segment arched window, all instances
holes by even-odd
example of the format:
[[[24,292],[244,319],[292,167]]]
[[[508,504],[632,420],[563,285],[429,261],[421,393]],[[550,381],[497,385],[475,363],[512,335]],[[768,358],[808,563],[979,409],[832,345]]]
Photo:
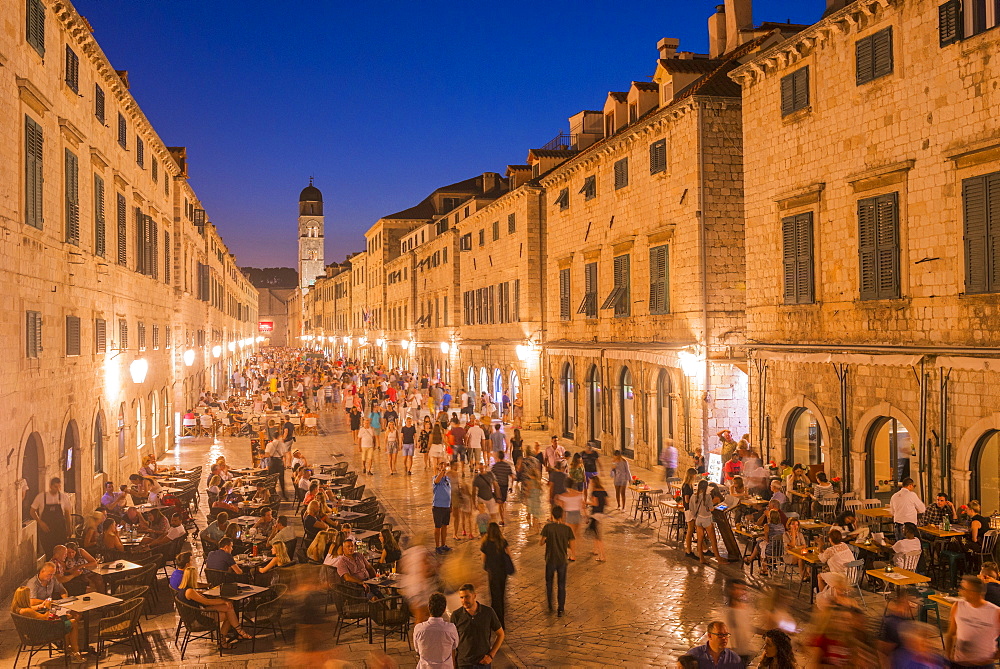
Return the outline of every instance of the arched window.
[[[868,489],[874,497],[886,500],[898,488],[897,483],[906,478],[913,478],[917,485],[916,494],[921,495],[917,458],[913,455],[913,444],[908,428],[895,418],[889,417],[879,417],[869,430],[866,445],[867,449],[866,470]]]
[[[44,463],[42,445],[40,435],[36,432],[29,436],[24,448],[21,470],[21,477],[26,483],[26,491],[22,501],[21,517],[23,523],[31,520],[30,508],[36,496],[45,488],[43,467]]]
[[[76,493],[78,490],[78,470],[77,461],[79,453],[79,432],[75,420],[70,420],[66,427],[64,435],[63,452],[61,467],[63,471],[63,490],[67,493]]]
[[[144,446],[146,433],[145,432],[145,416],[143,415],[143,411],[141,399],[137,399],[135,402],[135,418],[136,448],[140,449]]]
[[[626,457],[634,457],[635,431],[635,395],[632,376],[628,367],[623,367],[620,378],[619,423],[621,427],[620,431],[619,448]]]
[[[158,394],[155,390],[151,392],[149,397],[151,416],[151,436],[154,438],[158,437],[160,432],[160,407]]]
[[[120,409],[117,423],[118,437],[118,453],[119,459],[125,458],[126,452],[126,446],[125,441],[126,437],[125,432],[126,421],[125,406],[124,402],[120,405]]]
[[[509,397],[512,403],[519,397],[521,388],[520,387],[520,383],[519,376],[516,370],[511,370],[509,383],[510,389]]]
[[[103,413],[99,412],[95,420],[94,427],[93,447],[94,451],[93,455],[94,473],[99,474],[104,472],[104,445],[105,430]]]
[[[479,371],[479,394],[489,392],[489,376],[486,367],[481,367]],[[477,395],[477,403],[478,405],[479,395]]]
[[[587,415],[588,437],[590,441],[595,441],[599,443],[599,437],[601,433],[601,376],[599,368],[595,365],[591,365],[586,378]]]
[[[786,442],[785,459],[792,464],[815,465],[823,462],[822,435],[817,417],[808,409],[804,407],[797,407],[789,416],[786,428]]]
[[[576,409],[575,384],[572,366],[566,362],[563,367],[563,371],[560,384],[562,392],[563,408],[563,437],[573,439],[576,425]]]
[[[969,467],[971,472],[970,487],[970,499],[977,499],[981,503],[983,515],[988,515],[1000,509],[1000,465],[1000,430],[990,430],[981,437],[973,451]]]
[[[502,406],[503,388],[503,378],[501,370],[495,367],[493,375],[493,387],[492,392],[494,401],[498,407]]]
[[[657,449],[658,457],[667,446],[672,444],[674,437],[674,417],[672,401],[672,382],[667,370],[660,370],[657,380],[656,434],[657,438]]]
[[[476,382],[476,375],[474,367],[470,366],[468,370],[467,377],[467,384],[468,388],[467,392],[473,396],[477,395]]]

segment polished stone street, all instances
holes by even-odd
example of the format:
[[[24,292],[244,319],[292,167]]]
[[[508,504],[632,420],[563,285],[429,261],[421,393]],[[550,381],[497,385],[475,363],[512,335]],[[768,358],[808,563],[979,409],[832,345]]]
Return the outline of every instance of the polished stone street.
[[[547,611],[544,592],[544,550],[527,526],[524,506],[515,501],[505,529],[517,571],[509,580],[506,645],[495,663],[497,667],[646,666],[671,666],[678,655],[699,642],[706,622],[714,618],[722,605],[723,580],[743,573],[737,566],[705,567],[684,557],[678,548],[655,542],[656,526],[641,525],[615,510],[606,522],[607,562],[599,564],[591,555],[590,540],[584,537],[576,562],[569,564],[567,614],[561,619]],[[161,584],[160,601],[154,608],[158,615],[142,621],[145,643],[140,665],[121,652],[101,661],[102,666],[175,666],[198,664],[229,667],[285,667],[299,662],[294,639],[260,638],[254,654],[245,641],[221,658],[207,642],[192,642],[182,664],[172,638],[176,624],[165,585]],[[430,482],[418,455],[412,476],[389,476],[384,453],[380,453],[373,476],[359,478],[385,507],[386,520],[403,529],[406,536],[431,536]],[[297,445],[313,464],[347,459],[357,471],[361,467],[340,412],[321,414],[322,435],[299,437]],[[222,453],[236,467],[250,463],[246,438],[197,439],[186,438],[162,462],[184,467],[208,463]],[[471,580],[481,586],[481,602],[489,602],[477,541],[460,541],[441,569],[458,580]],[[370,646],[362,630],[350,628],[343,633],[340,645],[323,654],[325,659],[342,661],[351,666],[373,666],[378,657],[371,652],[382,648],[379,637]],[[417,656],[399,639],[389,641],[388,656],[401,667],[415,666]],[[12,662],[16,646],[10,620],[5,619],[0,637],[0,661]],[[547,442],[548,434],[524,432],[525,443]],[[658,474],[635,468],[633,473],[647,481],[655,481]],[[199,527],[205,526],[203,514],[198,520]],[[602,472],[606,473],[609,463],[602,463]],[[288,504],[281,510],[292,515]]]

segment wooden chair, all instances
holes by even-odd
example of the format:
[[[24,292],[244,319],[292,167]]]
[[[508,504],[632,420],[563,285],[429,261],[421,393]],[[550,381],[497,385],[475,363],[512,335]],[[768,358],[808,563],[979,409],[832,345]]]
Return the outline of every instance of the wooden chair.
[[[191,436],[189,437],[197,437],[201,435],[201,429],[197,419],[193,418],[183,418],[181,437]]]
[[[208,414],[204,414],[199,417],[199,425],[201,436],[215,436],[216,430],[214,418]]]

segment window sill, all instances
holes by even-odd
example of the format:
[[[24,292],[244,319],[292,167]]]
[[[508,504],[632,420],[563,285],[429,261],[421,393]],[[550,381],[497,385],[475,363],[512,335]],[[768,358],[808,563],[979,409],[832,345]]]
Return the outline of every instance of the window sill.
[[[907,297],[897,297],[893,298],[859,299],[855,300],[855,305],[859,307],[872,309],[890,307],[897,308],[907,306],[911,303],[911,298]]]
[[[813,108],[811,104],[805,107],[794,111],[782,117],[782,124],[790,124],[795,123],[812,114]]]

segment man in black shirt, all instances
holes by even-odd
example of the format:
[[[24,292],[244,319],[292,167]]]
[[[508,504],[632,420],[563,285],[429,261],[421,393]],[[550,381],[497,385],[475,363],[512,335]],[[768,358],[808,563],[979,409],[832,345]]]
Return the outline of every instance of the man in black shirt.
[[[588,484],[590,479],[598,475],[598,465],[599,453],[595,450],[589,441],[581,454],[581,458],[584,466],[585,486]]]
[[[498,513],[497,496],[497,483],[496,478],[485,463],[479,463],[479,472],[474,478],[472,482],[473,487],[476,493],[477,501],[482,503],[486,508],[490,516],[491,521],[495,521]]]
[[[545,546],[545,574],[548,609],[552,612],[552,588],[554,577],[558,575],[558,616],[562,617],[564,613],[566,594],[566,581],[569,549],[575,537],[572,529],[562,521],[563,508],[555,505],[552,509],[552,520],[544,526],[541,532],[540,544]]]
[[[987,590],[985,596],[986,601],[995,605],[1000,606],[1000,575],[997,563],[993,562],[983,562],[979,575],[986,585]]]
[[[457,668],[462,669],[491,664],[504,640],[505,634],[498,617],[492,608],[477,603],[474,585],[465,583],[459,590],[462,607],[451,613],[451,622],[456,626],[459,637],[457,652]],[[491,645],[491,635],[495,636]]]
[[[412,468],[415,445],[416,428],[411,417],[407,417],[405,425],[401,428],[402,444],[402,453],[407,476],[412,474]]]

